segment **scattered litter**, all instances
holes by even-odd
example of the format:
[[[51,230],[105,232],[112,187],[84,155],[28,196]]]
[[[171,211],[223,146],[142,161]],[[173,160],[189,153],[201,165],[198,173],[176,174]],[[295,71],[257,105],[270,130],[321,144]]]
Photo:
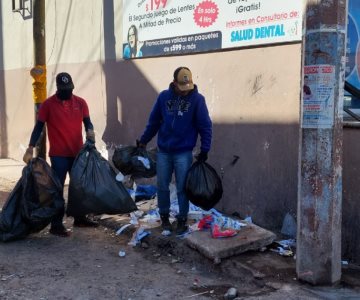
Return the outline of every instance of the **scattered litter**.
[[[149,210],[147,214],[141,219],[141,221],[148,222],[155,222],[160,220],[160,216],[157,210],[155,209],[151,210]]]
[[[280,246],[270,249],[273,252],[275,252],[282,256],[290,257],[292,256],[296,257],[295,256],[293,249],[294,248],[296,248],[296,241],[293,239],[290,239],[286,240],[276,241],[273,243],[280,245]]]
[[[131,240],[128,244],[129,245],[135,246],[139,244],[144,237],[150,234],[149,232],[145,231],[143,227],[139,227],[134,233]]]
[[[234,224],[234,222],[229,222],[228,218],[224,218],[227,220],[222,219],[218,217],[212,215],[208,215],[204,217],[199,221],[190,227],[190,231],[195,231],[199,230],[202,231],[207,229],[211,229],[211,233],[213,238],[218,238],[231,237],[236,235],[237,234],[237,230],[233,228],[229,228],[229,224],[239,228],[239,227]],[[232,220],[233,221],[237,222],[238,221]]]
[[[249,216],[245,218],[244,221],[245,221],[251,224],[253,223],[252,218]]]
[[[212,216],[210,215],[203,217],[197,224],[199,230],[202,230],[211,228],[211,225],[213,222],[214,221]]]
[[[15,276],[16,276],[16,274],[12,274],[10,275],[1,277],[1,281],[5,281]]]
[[[189,226],[189,232],[193,232],[198,231],[200,230],[198,225],[198,221],[197,223],[195,223]]]
[[[237,289],[232,287],[231,289],[230,287],[224,296],[224,299],[235,299],[237,297],[238,293]]]
[[[277,247],[277,249],[269,249],[272,251],[277,253],[282,256],[290,257],[294,255],[293,251],[291,250],[284,249],[283,247]]]
[[[348,261],[344,260],[341,261],[342,265],[348,265],[349,264]]]
[[[103,220],[108,219],[113,217],[113,215],[102,214],[100,218],[100,220]]]
[[[157,199],[152,199],[150,200],[138,201],[137,204],[138,207],[145,207],[145,210],[144,208],[142,209],[147,211],[152,209],[156,209],[157,207]]]
[[[156,197],[157,191],[157,187],[153,185],[137,185],[135,192],[135,201],[137,202],[143,200],[148,200],[153,199]]]
[[[149,159],[141,156],[137,156],[137,159],[142,162],[142,163],[146,169],[150,169],[150,163]]]
[[[129,223],[129,224],[124,225],[119,229],[116,231],[116,235],[120,235],[126,228],[132,225],[132,224]]]
[[[126,256],[126,252],[122,250],[120,250],[118,254],[120,258],[121,257],[125,257]]]
[[[206,294],[210,292],[211,291],[206,291],[204,292],[203,292],[191,295],[186,297],[186,298],[190,298],[195,297],[197,296]]]
[[[222,217],[215,217],[213,222],[223,228],[240,230],[241,228],[246,226],[246,224],[240,222],[235,220],[228,217],[220,216]]]
[[[131,217],[130,224],[137,225],[139,224],[138,219],[135,213],[133,212],[131,213],[130,214],[130,219]]]
[[[132,213],[138,218],[142,217],[144,214],[144,212],[140,210],[137,210]]]
[[[131,189],[127,189],[127,191],[128,191],[131,198],[135,201],[135,199],[136,195],[134,194],[136,194],[135,191],[136,190]]]
[[[115,179],[120,182],[123,182],[125,178],[125,176],[120,172],[116,175]]]
[[[170,236],[171,235],[171,231],[167,230],[163,230],[161,234],[161,235],[166,236]]]
[[[213,239],[214,238],[219,238],[232,237],[236,235],[237,235],[237,231],[233,229],[229,229],[221,230],[219,226],[220,225],[214,224],[213,223],[211,231]]]
[[[287,248],[296,247],[296,243],[295,239],[290,239],[286,240],[276,241],[276,243],[277,243],[281,246],[285,248]]]
[[[296,237],[297,227],[296,221],[292,215],[288,213],[287,213],[284,218],[282,227],[281,232],[281,233],[290,237],[294,238]]]

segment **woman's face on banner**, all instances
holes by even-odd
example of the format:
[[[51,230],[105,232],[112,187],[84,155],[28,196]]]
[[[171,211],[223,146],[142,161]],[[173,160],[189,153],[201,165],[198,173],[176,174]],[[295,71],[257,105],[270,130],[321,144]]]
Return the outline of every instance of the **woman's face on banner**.
[[[136,43],[136,37],[134,28],[133,27],[129,29],[128,36],[128,41],[131,48],[135,47]]]

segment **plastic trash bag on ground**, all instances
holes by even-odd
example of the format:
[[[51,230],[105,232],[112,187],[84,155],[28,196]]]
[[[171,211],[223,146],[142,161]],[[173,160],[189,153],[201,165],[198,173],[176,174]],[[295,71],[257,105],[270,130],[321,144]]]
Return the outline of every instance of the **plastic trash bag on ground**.
[[[287,213],[284,218],[282,227],[281,232],[283,234],[288,236],[292,238],[295,238],[297,233],[297,224],[295,219],[291,214]]]
[[[195,205],[205,210],[209,210],[215,206],[221,198],[223,193],[222,183],[221,179],[218,175],[214,168],[205,162],[201,162],[195,161],[191,167],[188,172],[185,185],[185,191],[186,195],[191,202]]]
[[[62,187],[56,175],[46,161],[40,158],[33,158],[28,165],[23,168],[22,175],[15,187],[10,194],[4,206],[0,215],[0,241],[9,241],[24,238],[29,234],[41,231],[50,223],[52,218],[64,210],[64,202],[62,194]]]
[[[91,213],[96,214],[122,214],[131,212],[137,210],[137,206],[132,199],[123,184],[115,179],[116,175],[114,171],[111,167],[108,161],[104,159],[96,149],[94,144],[86,143],[75,160],[70,174],[69,193],[69,197],[67,211],[67,216],[77,216]]]
[[[136,230],[133,234],[132,238],[128,244],[128,245],[135,246],[139,244],[140,244],[141,240],[145,237],[151,233],[147,231],[146,232],[144,228],[140,226]]]
[[[156,149],[148,151],[144,148],[133,146],[122,146],[120,147],[116,147],[112,158],[114,165],[122,174],[126,175],[130,175],[135,178],[150,178],[156,176]]]
[[[156,198],[157,190],[156,186],[152,185],[137,185],[135,191],[130,189],[128,189],[129,192],[133,199],[135,199],[136,202],[143,200],[148,200]]]
[[[198,230],[203,231],[209,229],[211,230],[211,234],[213,238],[221,238],[232,237],[238,234],[237,230],[236,230],[232,228],[225,228],[216,223],[216,217],[212,215],[207,215],[194,225],[190,230],[191,231],[196,231]]]

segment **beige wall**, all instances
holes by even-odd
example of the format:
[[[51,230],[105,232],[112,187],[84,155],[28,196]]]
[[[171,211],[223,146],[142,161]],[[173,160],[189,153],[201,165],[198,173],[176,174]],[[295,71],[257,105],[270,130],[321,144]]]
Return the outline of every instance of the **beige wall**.
[[[225,190],[223,199],[217,208],[229,213],[238,213],[242,216],[249,215],[263,225],[279,227],[286,211],[296,212],[298,137],[300,69],[300,45],[291,45],[168,58],[144,59],[133,61],[120,61],[105,68],[108,87],[107,92],[107,109],[106,128],[102,139],[107,143],[133,143],[142,132],[152,105],[159,91],[167,87],[172,77],[173,70],[180,65],[186,65],[193,71],[194,79],[201,93],[205,95],[214,126],[213,146],[208,159],[223,176]],[[234,156],[238,156],[239,160],[233,165]],[[260,200],[261,206],[253,205]],[[286,56],[287,63],[283,63]]]
[[[160,90],[167,88],[172,78],[173,70],[180,65],[187,65],[193,72],[195,82],[206,99],[214,125],[213,144],[209,160],[223,175],[225,192],[219,208],[229,213],[236,212],[243,216],[250,215],[259,223],[278,227],[284,215],[283,203],[292,210],[296,208],[297,145],[298,135],[300,68],[300,44],[287,45],[203,54],[142,59],[127,61],[116,59],[117,48],[121,46],[121,1],[107,1],[83,0],[75,1],[46,1],[46,26],[48,95],[55,93],[54,78],[59,71],[67,71],[72,74],[75,84],[75,93],[87,99],[97,136],[97,145],[100,150],[113,145],[133,143],[142,133],[152,106]],[[1,18],[4,23],[14,24],[13,30],[3,27],[3,61],[0,82],[4,83],[3,99],[5,112],[0,115],[7,128],[2,133],[1,155],[20,160],[27,145],[34,122],[31,80],[29,72],[32,66],[32,19],[24,20],[19,13],[11,13],[10,3],[1,2]],[[261,208],[252,204],[260,199],[262,203]],[[239,160],[232,164],[237,155]],[[15,31],[17,38],[12,40]]]
[[[104,12],[111,4],[111,10],[118,9],[122,1],[106,1],[107,4],[103,6],[103,2],[95,0],[81,0],[75,1],[64,0],[60,1],[46,1],[46,48],[47,80],[48,95],[55,92],[54,79],[58,72],[69,71],[75,79],[76,91],[80,96],[88,97],[90,106],[97,109],[97,105],[101,105],[103,113],[105,109],[103,102],[107,95],[100,88],[104,86],[102,66],[105,60],[105,49]],[[1,128],[0,135],[0,156],[20,159],[27,145],[34,122],[34,106],[32,96],[32,79],[29,73],[34,64],[33,53],[33,26],[31,1],[25,1],[26,9],[20,12],[12,12],[12,1],[0,1],[0,38],[1,42],[0,53],[0,79],[0,122]],[[100,120],[105,114],[100,112],[93,115]],[[107,59],[114,59],[115,55],[107,54]],[[98,123],[98,131],[100,132],[104,129]],[[108,20],[112,23],[112,28],[115,20]]]

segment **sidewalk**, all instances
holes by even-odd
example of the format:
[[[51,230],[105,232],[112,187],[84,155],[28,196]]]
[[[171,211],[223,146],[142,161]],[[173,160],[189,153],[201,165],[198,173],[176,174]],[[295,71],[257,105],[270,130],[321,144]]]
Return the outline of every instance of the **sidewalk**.
[[[291,257],[283,257],[269,250],[264,252],[256,251],[250,251],[237,255],[231,256],[217,265],[198,251],[190,248],[182,239],[177,238],[173,235],[169,237],[162,236],[160,228],[154,228],[143,246],[139,245],[137,249],[144,249],[144,256],[156,263],[163,263],[167,260],[173,266],[179,262],[183,263],[185,276],[195,276],[186,272],[187,269],[193,271],[195,261],[201,261],[201,267],[207,270],[216,270],[218,276],[222,277],[227,283],[238,288],[239,293],[245,295],[251,285],[251,293],[258,293],[257,299],[360,299],[360,266],[348,265],[342,265],[342,281],[337,287],[313,287],[299,282],[296,277],[295,260]],[[15,182],[21,177],[22,169],[26,166],[23,162],[10,159],[0,159],[0,181],[4,179]],[[101,220],[101,225],[107,230],[115,232],[131,219],[118,220],[115,216]],[[199,285],[196,290],[193,286],[193,293],[200,293],[211,289],[211,287],[203,287]],[[133,230],[124,233],[124,238],[126,242],[130,241]],[[132,257],[132,252],[128,251],[127,260]],[[153,251],[145,250],[149,247]],[[4,193],[4,197],[8,195]]]
[[[22,174],[22,171],[25,165],[22,161],[18,161],[11,159],[0,159],[0,178],[3,178],[12,181],[18,181]]]
[[[0,159],[0,178],[5,179],[9,181],[17,181],[21,178],[23,168],[25,167],[25,163],[21,161],[19,161],[12,159]],[[69,176],[67,176],[65,181],[65,185],[69,185]]]

